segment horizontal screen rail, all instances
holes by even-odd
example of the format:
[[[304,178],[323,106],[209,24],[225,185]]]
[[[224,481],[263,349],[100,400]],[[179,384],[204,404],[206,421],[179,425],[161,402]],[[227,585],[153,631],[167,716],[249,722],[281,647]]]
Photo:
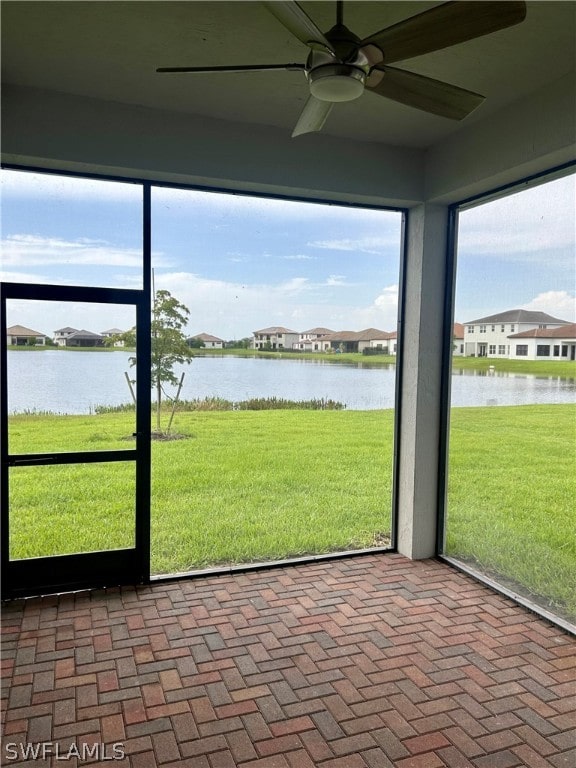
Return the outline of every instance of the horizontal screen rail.
[[[138,453],[136,449],[129,449],[127,450],[80,452],[47,453],[31,454],[18,454],[8,455],[7,460],[8,466],[33,466],[61,464],[100,463],[128,461],[135,461]]]

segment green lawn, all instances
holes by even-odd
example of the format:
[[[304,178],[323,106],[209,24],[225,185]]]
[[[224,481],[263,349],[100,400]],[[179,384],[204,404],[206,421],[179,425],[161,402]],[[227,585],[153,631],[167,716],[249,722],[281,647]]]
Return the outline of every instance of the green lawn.
[[[154,573],[182,571],[220,563],[255,561],[371,546],[390,532],[393,412],[281,411],[193,412],[176,415],[175,428],[189,439],[153,442],[152,525],[152,562]],[[122,506],[117,527],[107,516],[105,527],[85,504],[87,489],[94,484],[105,497],[107,473],[127,472],[123,464],[50,467],[20,467],[12,470],[13,524],[11,531],[11,556],[35,556],[78,550],[126,546],[126,521],[131,502],[132,478],[125,493],[115,484],[113,504]],[[95,416],[11,416],[10,452],[121,449],[133,446],[123,438],[133,431],[133,418],[125,414],[106,414]],[[64,515],[67,521],[58,543],[53,532],[61,528]]]
[[[153,443],[152,560],[154,573],[169,573],[217,564],[260,561],[382,544],[390,530],[393,411],[278,411],[202,412],[176,414],[175,429],[189,439]],[[452,410],[447,535],[447,552],[494,574],[503,576],[576,618],[576,517],[573,510],[576,487],[576,406],[570,405],[462,408]],[[10,542],[12,557],[28,557],[90,549],[132,546],[134,476],[131,463],[19,468],[11,469],[12,521]],[[103,414],[95,416],[11,416],[10,452],[132,448],[126,437],[134,430],[131,414]]]
[[[566,607],[574,620],[576,612],[576,407],[571,404],[488,408],[459,408],[452,411],[446,551],[494,576],[503,575],[522,587],[521,591],[548,597],[552,607]]]

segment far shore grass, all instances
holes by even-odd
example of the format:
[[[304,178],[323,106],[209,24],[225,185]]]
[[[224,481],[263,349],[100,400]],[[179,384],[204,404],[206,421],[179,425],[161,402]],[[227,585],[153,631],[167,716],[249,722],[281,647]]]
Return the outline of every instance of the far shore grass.
[[[207,411],[177,413],[174,428],[189,439],[153,443],[152,514],[152,572],[173,573],[226,564],[267,561],[305,555],[387,545],[391,522],[393,411],[277,411]],[[451,417],[450,475],[448,492],[447,553],[511,584],[576,620],[576,518],[574,508],[576,485],[576,405],[552,405],[453,409]],[[31,557],[85,550],[133,546],[134,465],[126,463],[17,467],[10,470],[12,510],[10,541],[12,558]],[[132,448],[133,415],[124,413],[86,416],[10,416],[10,453]]]

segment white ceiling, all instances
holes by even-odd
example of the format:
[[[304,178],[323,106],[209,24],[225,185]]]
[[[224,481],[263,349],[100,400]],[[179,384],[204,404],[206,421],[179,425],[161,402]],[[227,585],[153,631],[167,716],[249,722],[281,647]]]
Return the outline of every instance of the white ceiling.
[[[308,51],[258,2],[18,2],[3,0],[2,5],[2,82],[167,110],[280,128],[289,135],[309,94],[302,72],[276,72],[161,75],[154,72],[157,66],[199,66],[304,62]],[[322,132],[338,137],[397,146],[426,148],[431,146],[559,79],[574,69],[576,37],[576,4],[572,2],[528,2],[527,18],[522,24],[451,48],[394,65],[484,94],[487,100],[462,123],[427,114],[366,92],[358,101],[335,106]],[[434,2],[364,2],[352,0],[344,4],[344,21],[360,38],[438,4]],[[301,2],[302,7],[323,31],[335,23],[335,2]],[[292,141],[306,141],[306,136]]]

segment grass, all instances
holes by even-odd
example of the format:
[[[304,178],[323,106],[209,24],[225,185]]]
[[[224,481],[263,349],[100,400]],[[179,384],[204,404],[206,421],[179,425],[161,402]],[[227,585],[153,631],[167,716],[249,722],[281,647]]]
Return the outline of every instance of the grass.
[[[576,362],[564,360],[514,360],[491,358],[453,357],[452,366],[454,370],[473,370],[485,372],[492,366],[496,373],[508,373],[521,374],[550,377],[551,376],[576,379]]]
[[[393,412],[275,410],[271,411],[205,411],[177,414],[175,428],[190,439],[153,442],[152,475],[152,565],[154,573],[168,573],[225,563],[258,561],[371,546],[390,532],[390,515]],[[105,489],[108,471],[122,465],[107,465],[95,470],[99,465],[16,468],[11,486],[14,523],[11,530],[11,556],[26,557],[99,548],[104,534],[109,547],[125,546],[124,511],[118,531],[109,520],[105,535],[92,509],[82,510],[90,481]],[[107,414],[95,416],[11,416],[10,452],[96,450],[130,448],[134,445],[123,438],[135,430],[129,414]],[[130,509],[131,495],[116,486],[113,492],[115,504],[121,500],[123,510]],[[61,514],[71,515],[58,542],[53,538],[61,526]]]
[[[176,414],[175,429],[189,439],[153,443],[152,510],[152,563],[155,574],[185,571],[218,564],[258,561],[371,546],[381,542],[390,529],[393,411],[274,411],[200,411]],[[540,598],[553,608],[576,619],[576,522],[574,512],[576,481],[576,407],[570,404],[489,408],[460,408],[452,410],[446,551],[451,554]],[[119,464],[12,468],[11,472],[12,514],[11,553],[14,558],[91,549],[131,546],[133,507],[133,465]],[[133,444],[125,439],[133,430],[133,415],[121,413],[92,416],[15,416],[10,418],[10,452],[131,448]]]
[[[491,408],[459,408],[452,411],[446,552],[495,577],[509,579],[512,587],[539,599],[543,597],[553,609],[566,611],[572,618],[576,618],[576,517],[574,503],[576,487],[576,408],[573,404]]]

